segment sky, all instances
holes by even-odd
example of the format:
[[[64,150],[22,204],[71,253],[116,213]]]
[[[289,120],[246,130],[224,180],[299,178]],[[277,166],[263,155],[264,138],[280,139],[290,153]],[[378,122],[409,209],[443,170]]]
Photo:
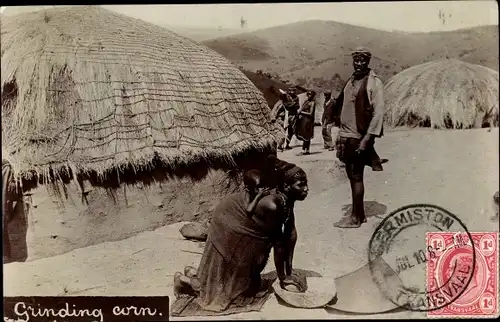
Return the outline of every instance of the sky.
[[[103,7],[137,18],[160,25],[199,28],[207,27],[212,28],[240,28],[240,20],[242,16],[247,22],[247,29],[252,30],[275,26],[306,20],[330,20],[390,31],[395,30],[413,32],[445,31],[484,25],[498,25],[498,9],[497,2],[493,0],[486,1],[430,1],[408,2],[302,3],[251,4],[155,5],[104,5]],[[438,14],[441,9],[445,14],[445,21],[441,20]]]

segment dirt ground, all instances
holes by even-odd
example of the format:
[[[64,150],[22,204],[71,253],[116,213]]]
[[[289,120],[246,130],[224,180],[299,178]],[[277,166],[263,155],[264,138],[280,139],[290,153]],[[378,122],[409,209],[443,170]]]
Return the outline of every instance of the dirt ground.
[[[348,230],[335,228],[333,224],[347,211],[350,203],[349,184],[343,170],[336,164],[333,152],[323,151],[320,130],[317,128],[309,156],[296,156],[301,151],[298,147],[280,154],[280,158],[299,164],[308,174],[310,193],[306,200],[296,204],[296,223],[299,235],[294,260],[295,267],[311,270],[332,278],[352,272],[366,264],[368,242],[376,227],[388,213],[402,206],[417,203],[429,203],[444,207],[461,219],[470,231],[499,231],[498,219],[494,218],[493,195],[499,186],[499,129],[441,131],[426,129],[403,130],[390,132],[375,144],[381,157],[390,159],[383,172],[366,171],[365,195],[368,223],[357,229]],[[22,263],[4,264],[4,292],[5,296],[42,295],[173,295],[172,286],[173,274],[188,265],[198,265],[203,250],[202,244],[183,240],[178,231],[183,222],[136,234],[120,241],[106,242],[72,250],[64,254]],[[355,318],[410,318],[425,317],[421,313],[407,312],[387,313],[374,316],[355,315],[339,312],[328,312],[323,309],[307,310],[294,309],[281,306],[273,296],[264,306],[262,311],[225,317],[229,319],[293,319],[316,318],[322,319]],[[111,235],[120,231],[110,220],[107,224],[96,222],[95,227]],[[39,255],[54,245],[44,240],[39,240]],[[48,222],[57,222],[61,218],[47,213],[43,218]],[[141,225],[141,220],[129,220],[115,225]],[[148,216],[149,209],[137,207],[137,216]],[[74,228],[67,239],[81,239]],[[184,205],[186,199],[180,197],[175,201]],[[274,269],[270,263],[265,271]],[[372,300],[364,298],[368,306]],[[84,228],[82,234],[92,229]]]

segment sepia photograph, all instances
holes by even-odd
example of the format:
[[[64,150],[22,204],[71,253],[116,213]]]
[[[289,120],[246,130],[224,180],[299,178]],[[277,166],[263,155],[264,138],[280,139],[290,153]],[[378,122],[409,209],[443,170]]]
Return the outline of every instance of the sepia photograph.
[[[499,66],[498,2],[490,0],[474,1],[438,1],[184,4],[1,6],[1,85],[3,268],[4,321],[124,321],[356,319],[499,318]]]

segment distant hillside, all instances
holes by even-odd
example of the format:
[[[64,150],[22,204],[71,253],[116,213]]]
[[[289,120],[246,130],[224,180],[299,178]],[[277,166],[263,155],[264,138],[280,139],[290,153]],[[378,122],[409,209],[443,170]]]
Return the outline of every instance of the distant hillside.
[[[223,28],[203,28],[185,27],[166,25],[160,25],[163,27],[175,32],[176,33],[183,36],[199,42],[216,38],[224,37],[238,34],[242,33],[245,29]]]
[[[274,104],[279,100],[279,89],[286,91],[290,85],[285,82],[278,79],[275,79],[268,76],[253,72],[242,69],[242,71],[263,94],[270,108],[273,108]],[[299,86],[297,86],[297,94],[303,93],[307,91],[306,89]]]
[[[262,70],[273,74],[277,73],[283,78],[309,87],[313,86],[320,89],[330,88],[337,90],[339,79],[346,80],[352,72],[351,50],[360,45],[370,48],[374,56],[371,65],[384,81],[404,69],[417,64],[448,57],[486,66],[498,70],[498,26],[487,26],[448,32],[414,33],[389,32],[330,21],[305,21],[206,41],[202,42],[235,63],[250,71]]]

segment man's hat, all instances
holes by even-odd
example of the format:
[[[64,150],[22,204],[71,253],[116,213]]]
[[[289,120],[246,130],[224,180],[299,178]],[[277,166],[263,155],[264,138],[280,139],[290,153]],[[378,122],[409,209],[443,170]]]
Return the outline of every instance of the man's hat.
[[[328,90],[324,91],[324,94],[327,95],[331,95],[332,91],[331,93],[331,90]]]
[[[370,58],[371,58],[372,54],[371,53],[367,48],[363,47],[357,47],[351,54],[353,57],[358,56],[364,56]]]

